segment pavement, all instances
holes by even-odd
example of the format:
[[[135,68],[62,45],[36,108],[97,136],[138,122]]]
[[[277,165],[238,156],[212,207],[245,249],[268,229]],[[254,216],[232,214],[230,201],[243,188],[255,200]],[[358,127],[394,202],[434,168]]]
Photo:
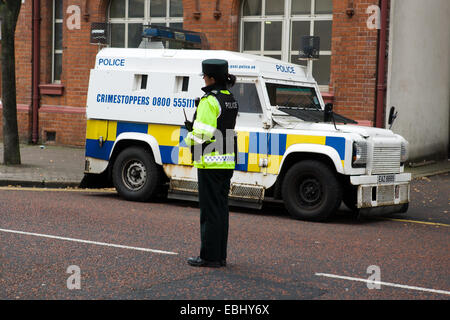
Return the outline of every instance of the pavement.
[[[84,177],[84,162],[85,150],[81,147],[74,147],[47,145],[20,145],[21,159],[21,165],[7,165],[0,164],[0,186],[44,187],[45,188],[77,188]],[[407,167],[404,171],[412,173],[413,180],[428,176],[450,172],[450,159],[442,161],[432,162],[417,163]],[[0,142],[0,163],[3,163],[3,144]]]
[[[84,164],[85,150],[81,147],[74,147],[43,145],[20,145],[21,165],[3,165],[3,144],[0,144],[0,186],[44,187],[51,188],[77,188],[84,176]]]

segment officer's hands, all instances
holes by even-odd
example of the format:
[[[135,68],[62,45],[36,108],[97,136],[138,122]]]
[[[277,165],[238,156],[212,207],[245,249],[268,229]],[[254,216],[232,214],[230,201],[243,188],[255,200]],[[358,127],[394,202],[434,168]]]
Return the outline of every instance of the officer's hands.
[[[184,123],[187,130],[190,132],[193,130],[193,122],[186,120]],[[194,102],[196,107],[198,107],[198,106],[200,102],[201,98],[197,97]]]
[[[193,130],[193,123],[190,121],[186,120],[184,123],[187,130],[190,132]]]
[[[184,123],[186,128],[190,133],[193,129],[193,122],[189,121],[186,119],[186,121]],[[200,102],[201,98],[197,97],[194,101],[196,107],[198,107],[198,106]],[[184,116],[186,117],[186,115]]]

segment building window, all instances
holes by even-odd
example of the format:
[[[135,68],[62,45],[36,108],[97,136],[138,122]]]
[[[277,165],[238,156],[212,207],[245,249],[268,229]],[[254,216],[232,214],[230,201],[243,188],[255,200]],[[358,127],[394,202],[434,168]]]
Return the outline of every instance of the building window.
[[[306,65],[307,61],[299,61],[298,56],[301,37],[305,35],[320,36],[320,60],[308,62],[319,85],[323,85],[326,90],[330,80],[331,44],[332,14],[332,0],[243,0],[242,4],[240,34],[240,50],[243,52],[272,57],[297,64]]]
[[[143,25],[151,24],[177,28],[183,28],[183,15],[182,0],[111,0],[108,11],[108,20],[111,26],[110,39],[111,47],[137,48],[142,40]]]
[[[52,19],[53,23],[52,42],[52,83],[60,83],[61,81],[63,47],[62,49],[63,29],[63,12],[62,1],[58,0],[53,0],[53,15]]]

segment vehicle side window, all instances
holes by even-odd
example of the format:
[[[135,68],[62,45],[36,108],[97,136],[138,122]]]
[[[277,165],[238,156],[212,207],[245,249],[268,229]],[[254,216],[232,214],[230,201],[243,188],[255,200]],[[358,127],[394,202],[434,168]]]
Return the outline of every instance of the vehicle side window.
[[[297,107],[303,108],[320,109],[320,103],[317,97],[315,89],[311,87],[304,87],[287,85],[270,83],[266,83],[267,92],[269,97],[270,102],[272,106]]]
[[[262,110],[256,87],[254,83],[236,83],[230,90],[234,96],[239,105],[239,113],[248,113],[261,114]]]

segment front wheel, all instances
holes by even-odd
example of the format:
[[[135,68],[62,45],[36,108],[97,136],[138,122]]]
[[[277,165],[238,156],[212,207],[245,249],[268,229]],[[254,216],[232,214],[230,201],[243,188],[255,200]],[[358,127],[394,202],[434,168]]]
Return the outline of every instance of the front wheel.
[[[293,165],[287,172],[282,184],[282,195],[287,209],[294,218],[299,219],[317,221],[324,221],[337,210],[342,200],[342,188],[334,172],[327,166],[320,162],[312,160],[306,160]]]
[[[343,200],[343,202],[350,211],[352,216],[357,217],[359,214],[360,209],[357,206],[357,195],[358,189],[356,186],[350,185],[346,185],[344,189]]]
[[[134,146],[124,149],[117,157],[113,166],[112,176],[114,185],[120,196],[121,196],[127,200],[136,201],[147,201],[154,197],[156,193],[161,180],[157,164],[155,162],[151,152],[143,148]]]

